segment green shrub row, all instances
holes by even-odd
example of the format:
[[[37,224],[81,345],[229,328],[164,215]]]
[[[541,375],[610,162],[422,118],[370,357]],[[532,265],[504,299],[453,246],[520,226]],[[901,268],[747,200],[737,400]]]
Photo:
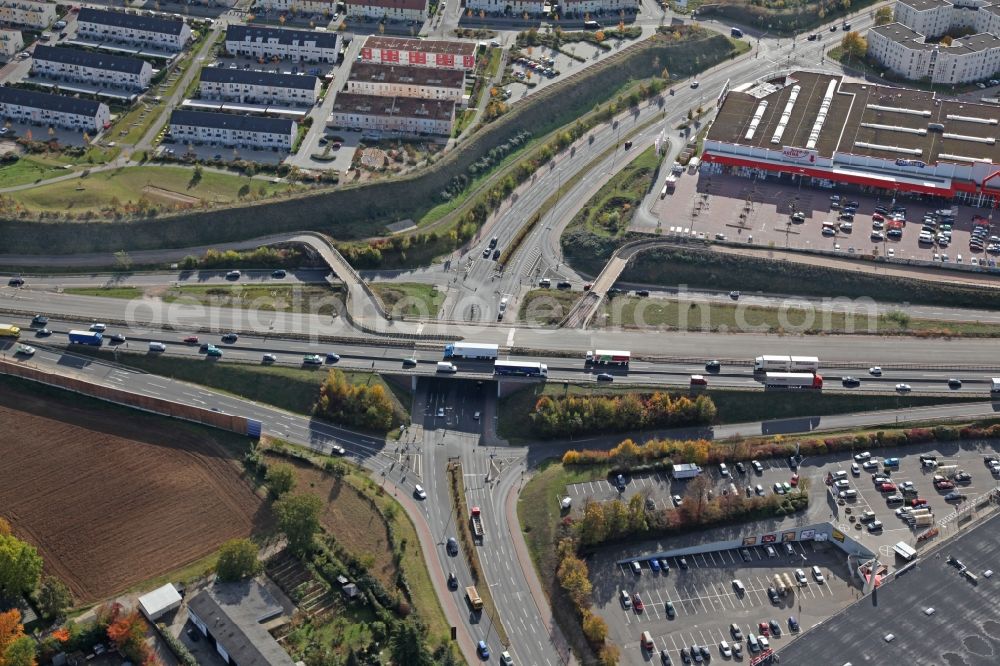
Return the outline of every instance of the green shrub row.
[[[541,437],[558,437],[583,433],[594,433],[669,427],[680,427],[711,424],[716,416],[716,408],[711,398],[706,395],[699,395],[693,399],[685,395],[672,396],[664,391],[646,395],[630,393],[618,396],[605,396],[601,395],[552,397],[544,395],[539,399],[530,415],[530,420],[534,433]]]

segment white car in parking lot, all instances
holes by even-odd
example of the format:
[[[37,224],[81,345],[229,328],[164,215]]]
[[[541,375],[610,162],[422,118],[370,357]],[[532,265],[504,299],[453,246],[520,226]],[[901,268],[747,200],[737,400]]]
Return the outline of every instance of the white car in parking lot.
[[[796,569],[795,573],[795,577],[797,581],[800,585],[807,585],[807,579],[806,575],[802,569]]]

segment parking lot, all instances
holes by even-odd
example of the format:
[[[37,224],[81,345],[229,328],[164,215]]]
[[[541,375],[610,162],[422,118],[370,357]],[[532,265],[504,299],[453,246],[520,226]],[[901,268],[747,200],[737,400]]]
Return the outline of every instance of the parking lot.
[[[664,229],[688,229],[687,233],[716,239],[720,233],[726,240],[764,246],[831,251],[852,255],[875,255],[903,261],[995,266],[1000,247],[993,253],[987,251],[990,236],[1000,237],[1000,228],[984,219],[986,232],[982,248],[970,248],[975,216],[989,217],[990,210],[916,195],[878,196],[848,187],[824,188],[805,179],[779,178],[754,171],[754,178],[721,173],[711,164],[697,174],[685,173],[678,179],[675,193],[654,200],[653,211]],[[944,233],[934,230],[932,242],[920,242],[923,217],[937,209],[956,209],[949,242]],[[888,213],[884,221],[873,219],[877,206],[890,211],[895,206],[902,207],[904,222],[899,236],[889,233],[891,226]],[[852,220],[841,219],[842,203],[854,201],[859,205]]]
[[[725,640],[730,646],[740,641],[746,659],[751,657],[745,638],[751,634],[762,635],[759,623],[769,624],[766,637],[772,648],[778,648],[792,634],[809,628],[856,599],[856,587],[843,582],[847,574],[842,553],[828,544],[805,542],[790,544],[792,555],[786,554],[782,543],[771,558],[762,546],[725,550],[683,558],[668,558],[669,570],[652,571],[646,562],[637,576],[628,565],[614,565],[615,571],[594,578],[601,616],[608,622],[613,640],[621,646],[625,663],[643,663],[665,649],[674,663],[682,663],[681,648],[707,646],[713,657],[721,657],[720,644]],[[804,584],[798,582],[774,603],[768,598],[768,587],[775,587],[774,576],[787,573],[793,577],[797,568],[806,578]],[[650,631],[655,649],[651,653],[640,646],[640,633]],[[811,568],[818,565],[824,579],[822,583],[812,576]],[[735,641],[731,624],[738,626],[744,640]],[[631,596],[630,606],[626,608],[621,596],[623,590]],[[780,628],[776,636],[770,626],[772,619]],[[738,592],[733,580],[741,581],[744,592]],[[637,610],[636,594],[643,604],[642,611]],[[790,617],[799,629],[791,630]],[[604,572],[605,563],[598,567]]]
[[[776,619],[787,632],[788,616],[795,616],[804,631],[855,599],[859,589],[856,582],[849,583],[844,553],[826,543],[798,542],[788,544],[795,550],[786,554],[784,543],[775,543],[776,557],[768,557],[763,546],[747,547],[748,561],[736,549],[718,550],[686,557],[687,571],[676,557],[667,558],[669,571],[652,572],[648,560],[655,553],[742,538],[747,534],[781,531],[812,523],[828,522],[875,553],[890,571],[906,563],[893,554],[893,545],[902,540],[919,549],[954,534],[956,510],[997,487],[997,480],[984,463],[984,455],[996,455],[995,448],[975,444],[941,443],[932,445],[879,450],[866,463],[846,453],[803,458],[794,470],[787,459],[761,460],[759,473],[748,463],[744,474],[730,464],[731,477],[724,477],[714,465],[702,471],[712,479],[713,493],[723,493],[733,484],[741,494],[774,493],[775,484],[791,483],[792,475],[799,474],[799,486],[806,480],[811,505],[805,512],[746,526],[725,526],[654,542],[602,550],[591,559],[590,568],[596,606],[611,628],[611,638],[622,647],[626,663],[643,663],[650,658],[639,646],[639,633],[651,631],[657,651],[665,648],[677,664],[681,646],[708,645],[717,658],[721,639],[731,643],[729,623],[738,622],[745,634],[760,621]],[[602,501],[642,494],[659,509],[673,506],[672,495],[684,496],[685,480],[674,481],[662,472],[626,476],[620,493],[617,476],[567,486],[574,512],[581,512],[588,499]],[[807,574],[808,582],[774,605],[767,599],[767,591],[775,573],[793,573],[799,567]],[[924,499],[934,518],[933,525],[913,526],[895,512],[909,507],[915,499]],[[972,477],[966,482],[939,489],[933,483],[934,476],[953,477],[962,470]],[[623,607],[620,591],[639,594],[645,607],[641,613]],[[942,531],[938,539],[918,543],[915,537],[933,526]],[[885,476],[895,488],[884,493],[874,485],[873,476]],[[819,565],[828,580],[821,586],[811,577],[810,567]],[[617,561],[641,559],[642,574],[636,577],[629,563],[620,566]],[[908,482],[914,486],[900,501],[886,501]],[[746,593],[737,596],[731,580],[742,580]],[[936,469],[921,463],[921,456],[936,456]],[[965,495],[965,501],[950,501],[945,498],[954,491]],[[898,466],[884,467],[885,456],[899,458]],[[676,618],[666,616],[666,602],[672,602]],[[840,491],[854,490],[857,496],[841,500]],[[871,519],[882,523],[879,529],[868,530]],[[842,477],[841,488],[826,482]]]

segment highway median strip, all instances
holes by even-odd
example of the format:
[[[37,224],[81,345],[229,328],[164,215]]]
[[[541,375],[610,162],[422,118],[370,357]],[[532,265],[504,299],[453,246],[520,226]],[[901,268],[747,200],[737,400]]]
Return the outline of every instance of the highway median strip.
[[[462,468],[461,464],[457,462],[450,462],[447,468],[453,506],[458,518],[456,522],[459,526],[459,536],[476,589],[483,603],[483,611],[490,619],[500,641],[504,645],[510,645],[510,640],[499,614],[493,598],[491,588],[485,578],[479,556],[468,520],[463,518],[471,515],[466,501]]]

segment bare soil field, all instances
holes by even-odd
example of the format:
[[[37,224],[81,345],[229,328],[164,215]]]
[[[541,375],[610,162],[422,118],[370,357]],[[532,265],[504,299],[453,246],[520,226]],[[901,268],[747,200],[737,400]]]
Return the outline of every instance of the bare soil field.
[[[324,529],[335,537],[341,546],[357,558],[363,559],[367,556],[374,558],[369,571],[388,590],[394,590],[397,571],[393,558],[386,525],[380,513],[349,483],[309,464],[269,453],[265,457],[268,464],[289,463],[295,468],[296,480],[294,492],[307,492],[318,495],[327,505],[320,519]]]
[[[242,469],[220,442],[202,430],[139,413],[132,414],[113,408],[76,406],[71,402],[0,390],[0,513],[10,521],[16,534],[37,546],[44,559],[46,570],[67,582],[79,604],[109,597],[151,577],[168,573],[212,553],[224,541],[271,528],[270,512],[242,475]]]

